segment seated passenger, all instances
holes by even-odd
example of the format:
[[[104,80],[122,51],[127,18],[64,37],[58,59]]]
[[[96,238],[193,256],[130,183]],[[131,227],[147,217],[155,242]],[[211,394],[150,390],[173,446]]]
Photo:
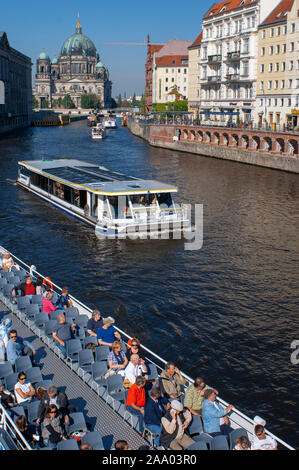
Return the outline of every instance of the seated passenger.
[[[168,362],[170,363],[165,364],[165,369],[160,376],[161,384],[165,393],[169,398],[173,399],[177,398],[183,394],[181,391],[181,386],[185,384],[186,381],[176,366],[172,362]]]
[[[15,406],[15,399],[12,393],[11,393],[7,390],[5,390],[2,383],[0,381],[0,400],[1,406],[2,404],[5,409],[9,409]]]
[[[234,450],[250,450],[250,442],[247,436],[241,436],[235,440],[235,444]]]
[[[109,354],[107,360],[109,368],[114,370],[116,374],[117,373],[123,376],[124,376],[125,372],[125,370],[124,370],[128,364],[128,360],[124,352],[121,347],[121,343],[118,341],[114,341],[112,344],[112,350]]]
[[[9,339],[7,343],[6,349],[7,359],[14,366],[16,359],[22,356],[27,355],[29,356],[33,365],[35,365],[34,360],[34,355],[37,353],[34,347],[29,341],[25,340],[20,337],[15,329],[11,329],[9,333]]]
[[[103,318],[103,325],[102,327],[98,329],[97,334],[98,344],[101,345],[107,345],[111,348],[114,341],[117,339],[121,342],[121,337],[113,325],[116,321],[111,317],[105,317],[107,318]]]
[[[54,306],[52,302],[53,296],[54,295],[52,292],[48,292],[42,300],[42,311],[47,313],[50,319],[51,313],[51,312],[56,310],[58,306]]]
[[[31,401],[33,396],[35,396],[35,391],[31,383],[26,380],[27,378],[25,373],[21,371],[18,375],[17,383],[15,384],[14,391],[17,403],[22,404],[27,403]]]
[[[46,411],[50,405],[55,404],[58,410],[58,413],[61,418],[63,423],[67,423],[69,421],[68,418],[69,412],[70,414],[69,401],[67,395],[63,391],[59,390],[54,386],[50,386],[49,388],[40,400],[39,406],[37,414],[38,418],[36,419],[37,424],[41,423],[45,416]]]
[[[16,286],[12,289],[12,297],[15,297],[16,295],[16,291],[20,291],[22,297],[23,296],[30,296],[30,298],[34,295],[36,294],[36,283],[32,281],[32,279],[30,275],[28,275],[27,277],[26,275],[25,281],[20,284]]]
[[[228,434],[232,430],[229,426],[229,420],[226,415],[233,409],[233,405],[228,405],[226,408],[218,402],[215,401],[216,397],[216,393],[214,389],[209,389],[204,392],[204,400],[202,408],[202,415],[204,427],[205,432],[209,433],[210,435],[214,436],[222,434]]]
[[[277,450],[277,444],[276,440],[266,434],[264,426],[258,424],[258,425],[255,426],[254,431],[255,434],[252,440],[251,445],[251,450]]]
[[[135,383],[136,379],[137,376],[142,375],[147,373],[147,368],[144,361],[136,354],[132,354],[130,361],[125,369],[125,373],[124,376],[126,383],[130,386]],[[146,380],[147,380],[148,376],[145,376]]]
[[[55,445],[62,440],[66,440],[65,431],[61,423],[60,417],[59,415],[57,406],[55,404],[51,404],[47,409],[45,415],[42,425],[42,438],[47,446],[48,442]]]
[[[162,446],[166,448],[170,448],[173,450],[181,450],[185,449],[194,443],[195,441],[186,435],[185,431],[189,425],[191,421],[192,417],[190,411],[188,410],[182,413],[183,409],[183,405],[177,400],[171,400],[170,407],[167,411],[164,417],[161,418],[162,430],[160,440]]]
[[[17,417],[16,422],[16,426],[18,429],[22,434],[28,443],[31,447],[34,447],[36,440],[39,440],[39,436],[35,435],[36,431],[35,426],[31,424],[31,425],[27,423],[27,421],[25,415],[21,415]]]
[[[70,299],[69,294],[69,290],[66,286],[62,288],[62,290],[61,294],[59,297],[56,303],[57,308],[60,309],[66,309],[73,306],[72,300]]]
[[[126,356],[129,362],[130,361],[131,355],[134,354],[138,354],[138,355],[141,359],[145,361],[145,356],[142,348],[139,341],[135,338],[132,338],[131,343],[129,348],[129,343],[126,355]]]
[[[185,393],[184,403],[184,407],[189,409],[190,413],[194,415],[202,415],[202,407],[204,399],[204,391],[212,388],[206,385],[202,378],[198,377],[194,380],[194,383],[190,385],[187,389]],[[219,393],[215,390],[216,394]]]
[[[115,442],[114,446],[115,450],[121,450],[119,451],[127,450],[131,450],[126,440],[119,440]]]
[[[164,416],[164,411],[161,398],[160,400],[160,391],[158,387],[153,387],[150,392],[149,398],[146,401],[144,412],[144,421],[146,425],[156,436],[154,440],[154,443],[157,448],[160,444],[160,437],[162,428],[161,421],[163,414]],[[171,407],[167,399],[167,408]]]
[[[10,271],[13,266],[14,266],[14,262],[11,256],[7,253],[5,253],[2,258],[2,267],[5,272],[6,272]]]
[[[135,382],[130,388],[128,392],[126,403],[126,409],[132,414],[138,417],[139,424],[139,428],[140,432],[143,432],[144,426],[143,420],[144,414],[144,408],[146,401],[144,388],[146,384],[146,380],[144,377],[137,375]]]
[[[97,337],[97,332],[103,325],[103,321],[100,314],[99,310],[94,310],[92,313],[92,317],[88,320],[86,328],[86,333],[89,335]]]
[[[59,314],[57,318],[57,322],[53,330],[52,336],[53,338],[56,342],[56,344],[62,352],[65,358],[66,354],[66,342],[71,339],[72,339],[72,330],[76,325],[75,323],[71,324],[70,324],[66,322],[66,318],[64,314]]]

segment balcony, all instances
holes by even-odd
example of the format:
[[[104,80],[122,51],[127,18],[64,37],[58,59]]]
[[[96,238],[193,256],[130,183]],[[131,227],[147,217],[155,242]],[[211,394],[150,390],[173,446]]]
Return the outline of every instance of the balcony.
[[[225,60],[231,61],[240,60],[240,55],[241,55],[240,51],[236,51],[232,52],[228,52],[227,55],[227,59]]]
[[[207,79],[208,83],[220,83],[221,81],[221,76],[217,76],[218,75],[214,76],[208,76]]]
[[[240,75],[239,73],[235,73],[233,74],[228,74],[226,77],[227,80],[231,82],[235,82],[240,80]]]
[[[208,63],[220,63],[221,61],[221,55],[212,55],[208,56]]]

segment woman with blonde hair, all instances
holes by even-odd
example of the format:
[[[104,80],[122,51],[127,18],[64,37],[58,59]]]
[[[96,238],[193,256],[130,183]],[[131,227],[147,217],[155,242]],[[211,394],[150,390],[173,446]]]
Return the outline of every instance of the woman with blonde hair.
[[[11,270],[12,266],[14,266],[14,262],[10,255],[7,253],[6,252],[3,256],[2,261],[2,265],[5,272],[7,272]]]
[[[121,342],[119,341],[114,341],[112,344],[112,350],[108,355],[107,361],[110,369],[123,376],[124,374],[124,370],[128,364],[128,360],[124,352],[121,347]]]

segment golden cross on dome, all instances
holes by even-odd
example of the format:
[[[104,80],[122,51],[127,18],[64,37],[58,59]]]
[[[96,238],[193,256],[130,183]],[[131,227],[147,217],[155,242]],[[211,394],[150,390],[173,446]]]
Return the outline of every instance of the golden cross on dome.
[[[82,27],[81,26],[79,18],[79,14],[78,12],[78,17],[77,24],[76,28],[78,29]]]

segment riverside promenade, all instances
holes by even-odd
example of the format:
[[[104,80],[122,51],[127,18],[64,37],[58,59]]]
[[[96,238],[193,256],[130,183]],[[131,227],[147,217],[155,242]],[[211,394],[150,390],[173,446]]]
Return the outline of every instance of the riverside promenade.
[[[133,134],[146,140],[153,146],[211,157],[251,164],[295,173],[299,173],[299,133],[295,134],[291,131],[283,132],[274,132],[257,129],[234,128],[215,126],[198,125],[190,123],[158,123],[151,119],[147,120],[130,117],[128,121],[128,127]]]

